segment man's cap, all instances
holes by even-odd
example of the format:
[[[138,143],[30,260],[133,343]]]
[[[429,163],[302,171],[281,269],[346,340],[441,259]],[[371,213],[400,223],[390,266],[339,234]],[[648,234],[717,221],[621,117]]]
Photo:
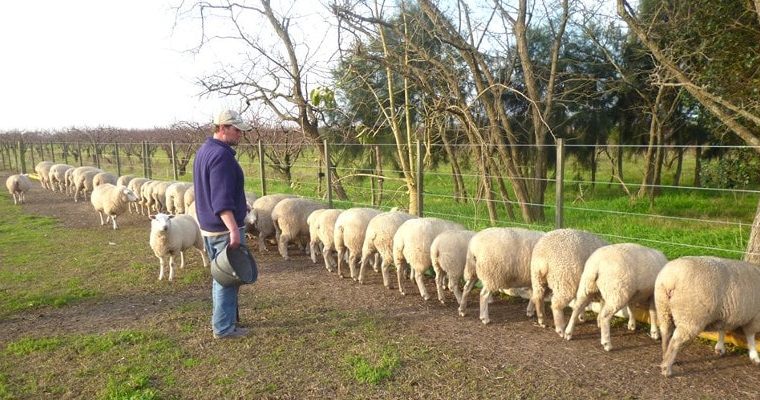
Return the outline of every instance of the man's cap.
[[[230,125],[242,131],[248,131],[252,129],[252,126],[244,121],[243,121],[238,112],[231,110],[225,110],[220,113],[217,116],[214,120],[214,124],[219,126],[224,125]]]

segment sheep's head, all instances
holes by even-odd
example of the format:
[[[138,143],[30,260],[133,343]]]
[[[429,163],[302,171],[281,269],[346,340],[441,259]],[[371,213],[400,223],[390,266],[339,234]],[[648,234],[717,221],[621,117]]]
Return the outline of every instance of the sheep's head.
[[[162,233],[167,232],[171,224],[171,220],[175,216],[162,213],[158,213],[150,216],[151,222],[151,232]]]
[[[120,191],[123,197],[129,202],[134,202],[138,201],[138,198],[133,191],[125,187],[120,187]]]

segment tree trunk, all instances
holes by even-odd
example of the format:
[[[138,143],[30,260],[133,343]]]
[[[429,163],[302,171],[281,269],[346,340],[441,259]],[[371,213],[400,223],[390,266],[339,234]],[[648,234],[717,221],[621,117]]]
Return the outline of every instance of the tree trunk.
[[[452,175],[454,190],[453,189],[454,200],[457,202],[461,202],[467,200],[467,195],[466,188],[464,184],[460,167],[456,155],[451,147],[446,135],[445,130],[443,130],[439,133],[441,138],[452,169]]]
[[[745,261],[750,262],[756,264],[760,264],[760,203],[759,201],[756,213],[749,237],[747,249],[744,258]]]
[[[383,178],[380,177],[384,176],[383,174],[383,160],[381,151],[380,146],[374,146],[375,164],[375,175],[377,176],[376,181],[377,191],[372,197],[374,205],[378,206],[382,203],[383,191]]]
[[[678,147],[677,152],[677,159],[676,170],[674,175],[673,184],[675,186],[679,186],[682,173],[683,162],[684,148],[685,147]]]
[[[701,162],[702,146],[696,146],[695,153],[695,163],[694,178],[693,187],[701,187]]]

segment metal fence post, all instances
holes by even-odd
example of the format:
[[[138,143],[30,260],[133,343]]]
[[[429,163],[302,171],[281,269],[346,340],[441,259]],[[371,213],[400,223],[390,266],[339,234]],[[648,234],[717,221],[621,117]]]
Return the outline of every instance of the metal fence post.
[[[423,217],[423,165],[422,146],[422,142],[418,140],[417,143],[417,178],[416,176],[417,184],[417,217]]]
[[[264,153],[263,146],[261,140],[259,140],[258,143],[259,165],[259,169],[261,182],[261,196],[265,196],[267,192],[266,191],[265,167],[264,158]]]
[[[556,188],[555,203],[556,207],[555,214],[555,228],[560,230],[563,226],[563,193],[564,171],[564,139],[558,138],[556,141],[556,173],[555,190]]]
[[[326,196],[329,208],[333,208],[332,191],[332,173],[330,161],[329,145],[327,140],[324,140],[324,154],[325,160],[326,182]]]
[[[120,159],[119,147],[118,142],[114,142],[115,155],[117,172],[117,176],[122,176]]]
[[[176,182],[178,179],[178,170],[177,166],[176,153],[175,143],[173,140],[170,142],[173,174],[173,178]]]

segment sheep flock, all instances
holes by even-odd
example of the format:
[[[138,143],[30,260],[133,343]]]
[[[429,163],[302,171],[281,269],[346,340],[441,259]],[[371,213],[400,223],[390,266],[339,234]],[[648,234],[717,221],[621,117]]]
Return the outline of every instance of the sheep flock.
[[[479,319],[484,324],[491,323],[488,309],[496,294],[524,293],[528,300],[526,318],[537,318],[536,327],[552,326],[562,340],[571,340],[575,326],[592,316],[586,309],[593,300],[601,304],[595,321],[600,330],[600,342],[604,351],[612,351],[610,319],[622,310],[629,316],[628,329],[635,330],[634,306],[648,311],[651,339],[662,341],[661,374],[669,377],[679,349],[703,331],[718,331],[717,354],[724,354],[724,333],[734,331],[746,337],[751,362],[760,366],[754,335],[760,330],[760,266],[741,261],[711,257],[683,257],[669,261],[661,251],[632,243],[609,243],[592,233],[573,229],[560,229],[544,232],[518,228],[492,227],[474,233],[457,223],[436,218],[420,218],[401,211],[382,211],[369,208],[329,209],[326,203],[291,195],[273,194],[258,197],[248,193],[249,215],[246,219],[246,233],[256,238],[258,252],[270,251],[267,246],[276,248],[285,260],[299,253],[317,263],[324,262],[327,273],[364,284],[367,265],[382,276],[384,286],[405,295],[404,280],[409,279],[424,301],[431,299],[424,281],[434,281],[439,302],[445,303],[445,290],[453,293],[459,316],[468,317],[467,297],[475,287],[479,287]],[[196,220],[192,184],[148,179],[127,175],[120,177],[94,167],[80,167],[43,161],[34,168],[42,188],[68,195],[76,201],[89,196],[94,209],[93,221],[117,229],[116,218],[126,212],[145,216],[151,246],[160,262],[160,280],[164,275],[165,257],[169,256],[169,281],[174,277],[174,256],[179,255],[183,267],[185,250],[194,249],[200,252],[204,267],[208,264]],[[30,186],[26,175],[12,175],[6,183],[15,203],[22,203]],[[544,316],[547,301],[551,306],[553,324]],[[397,278],[395,289],[389,276],[391,266],[395,267]],[[572,310],[568,321],[565,312],[568,308]]]

